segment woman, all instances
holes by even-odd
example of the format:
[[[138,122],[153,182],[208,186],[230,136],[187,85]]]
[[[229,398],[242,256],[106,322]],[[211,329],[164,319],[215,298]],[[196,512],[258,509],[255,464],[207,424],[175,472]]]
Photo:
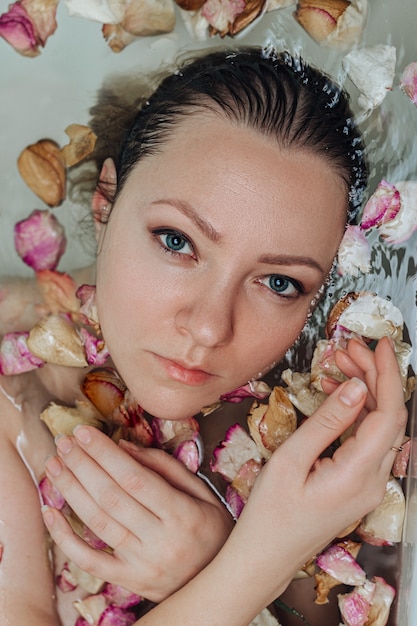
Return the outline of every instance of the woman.
[[[97,303],[101,327],[113,362],[134,398],[149,414],[165,419],[181,419],[195,414],[223,394],[270,370],[297,338],[328,277],[347,222],[355,219],[366,178],[362,146],[343,94],[323,75],[288,56],[251,49],[213,53],[186,65],[167,78],[138,113],[117,158],[105,160],[92,204],[98,230]],[[287,587],[297,569],[343,529],[380,503],[395,453],[403,438],[406,416],[397,364],[389,339],[382,339],[374,353],[355,340],[336,358],[349,380],[339,386],[328,380],[325,386],[331,397],[272,456],[257,480],[244,511],[235,525],[205,484],[160,451],[121,448],[93,428],[79,427],[72,437],[58,437],[57,452],[37,417],[50,398],[71,404],[80,396],[79,383],[85,372],[47,366],[29,374],[2,381],[1,501],[4,586],[2,612],[9,621],[48,625],[75,623],[65,608],[56,609],[37,492],[33,484],[41,475],[46,454],[46,473],[83,521],[114,550],[112,554],[92,550],[74,535],[58,510],[44,509],[44,519],[55,543],[80,567],[160,603],[139,620],[141,624],[223,624],[241,626],[248,623]],[[361,415],[361,425],[331,458],[317,460],[322,452]]]

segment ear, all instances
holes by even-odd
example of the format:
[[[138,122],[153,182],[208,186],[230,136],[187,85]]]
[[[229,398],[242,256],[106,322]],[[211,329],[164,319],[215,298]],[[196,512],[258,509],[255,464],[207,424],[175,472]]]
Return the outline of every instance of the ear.
[[[91,204],[95,227],[96,238],[98,241],[103,226],[107,223],[112,205],[109,200],[115,193],[117,182],[116,168],[114,162],[110,157],[104,161],[99,178],[99,182],[93,195]]]

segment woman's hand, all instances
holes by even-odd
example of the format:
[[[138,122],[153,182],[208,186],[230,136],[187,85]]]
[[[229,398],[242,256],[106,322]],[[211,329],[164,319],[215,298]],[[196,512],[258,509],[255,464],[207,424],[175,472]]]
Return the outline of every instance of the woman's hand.
[[[246,506],[226,546],[238,541],[244,544],[243,536],[252,538],[245,557],[264,568],[265,576],[274,577],[274,564],[267,554],[275,554],[275,576],[278,581],[277,570],[290,562],[293,572],[347,527],[377,506],[382,500],[396,452],[393,448],[400,446],[403,440],[407,417],[403,399],[402,384],[394,351],[389,338],[383,338],[373,352],[359,342],[352,342],[347,355],[362,376],[342,383],[312,416],[305,420],[292,436],[278,448],[257,479]],[[360,417],[353,435],[346,439],[331,457],[319,458],[323,451]],[[374,403],[375,408],[369,412],[365,407],[367,402]],[[269,547],[264,541],[269,537]]]
[[[57,441],[58,456],[48,460],[46,467],[48,476],[89,529],[113,549],[113,554],[91,548],[73,532],[62,514],[55,509],[45,509],[44,517],[53,539],[67,556],[82,569],[103,579],[119,585],[151,600],[159,602],[182,586],[203,568],[215,555],[224,543],[233,526],[233,520],[218,499],[202,481],[175,459],[160,449],[140,449],[125,441],[118,446],[104,434],[90,427],[80,427],[75,430],[74,437],[59,437]]]

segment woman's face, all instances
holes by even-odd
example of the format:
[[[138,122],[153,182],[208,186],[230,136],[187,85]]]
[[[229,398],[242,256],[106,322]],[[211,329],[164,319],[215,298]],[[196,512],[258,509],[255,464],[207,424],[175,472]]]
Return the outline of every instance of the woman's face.
[[[320,156],[297,150],[281,150],[274,140],[209,114],[200,113],[181,123],[157,155],[147,157],[135,166],[115,204],[110,218],[101,235],[97,272],[97,300],[102,330],[115,365],[138,402],[150,413],[161,418],[174,419],[189,417],[227,392],[266,372],[295,341],[303,327],[313,299],[327,276],[344,230],[346,211],[346,191],[341,179]]]

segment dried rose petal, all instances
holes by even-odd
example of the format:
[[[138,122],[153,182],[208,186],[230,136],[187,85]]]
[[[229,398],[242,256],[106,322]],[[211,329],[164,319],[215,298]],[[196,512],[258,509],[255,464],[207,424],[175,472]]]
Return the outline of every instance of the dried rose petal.
[[[417,230],[417,181],[398,181],[395,185],[400,194],[400,198],[401,204],[400,209],[395,217],[390,222],[383,224],[379,227],[380,236],[383,237],[386,243],[398,245],[409,239],[413,233]]]
[[[371,251],[370,245],[363,232],[360,226],[353,225],[347,227],[344,235],[338,250],[338,271],[340,275],[350,275],[357,278],[361,273],[369,273],[370,269]]]
[[[118,375],[116,371],[111,368],[97,368],[87,373],[81,385],[81,389],[84,394],[93,404],[102,415],[106,417],[111,417],[116,408],[123,402],[126,389],[125,385]]]
[[[129,2],[125,2],[123,8],[123,15],[120,21],[120,24],[124,31],[136,37],[141,36],[147,36],[170,32],[174,29],[175,23],[175,18],[174,3],[170,0],[158,0],[158,3],[153,0],[130,0]]]
[[[263,463],[254,459],[250,459],[244,463],[233,480],[231,486],[242,498],[244,502],[246,502],[257,477],[263,467]]]
[[[407,439],[409,440],[401,444],[402,450],[396,454],[396,455],[392,469],[392,473],[395,478],[403,478],[407,477],[407,470],[411,449],[411,439]]]
[[[239,493],[230,485],[228,485],[226,490],[225,497],[226,502],[232,515],[237,519],[240,515],[245,505],[245,502]]]
[[[102,33],[104,38],[113,52],[117,53],[121,52],[124,48],[137,39],[135,36],[125,31],[120,24],[112,24],[108,23],[103,25],[102,29]]]
[[[107,606],[106,598],[101,594],[95,594],[87,597],[82,600],[76,600],[73,605],[83,618],[86,619],[89,625],[94,625],[98,624],[101,614],[106,610]]]
[[[82,611],[77,607],[75,602],[74,606],[84,618],[90,610],[98,618],[106,606],[106,601],[103,595],[98,593],[103,588],[105,581],[104,581],[80,569],[72,560],[68,564],[69,570],[79,586],[92,595],[82,601]]]
[[[361,93],[358,99],[358,104],[365,112],[369,112],[381,104],[388,92],[392,89],[395,72],[396,56],[396,47],[383,44],[378,44],[371,47],[364,47],[352,50],[343,58],[343,65],[352,81],[357,87]]]
[[[192,417],[180,420],[166,420],[158,418],[153,418],[151,422],[151,426],[154,433],[155,441],[156,445],[170,452],[173,452],[181,442],[196,439],[199,433],[199,425],[195,418]]]
[[[112,434],[112,439],[117,443],[120,439],[124,439],[138,445],[145,447],[149,447],[155,443],[154,434],[151,426],[143,414],[143,410],[138,404],[132,405],[126,405],[122,404],[116,408],[111,417],[112,422],[120,425]]]
[[[33,24],[27,13],[19,1],[9,5],[9,10],[0,16],[0,36],[4,38],[17,52],[25,56],[32,57],[39,55],[39,49],[35,29]]]
[[[79,313],[83,323],[94,327],[98,329],[99,323],[96,302],[96,287],[93,285],[82,284],[76,291],[76,296],[80,301],[80,306]]]
[[[315,578],[315,586],[316,596],[315,603],[320,605],[329,603],[328,595],[331,589],[342,584],[341,581],[333,577],[330,573],[320,570],[319,572],[314,574]],[[337,545],[343,548],[355,559],[356,559],[362,544],[358,542],[354,542],[351,540],[346,540],[337,544]]]
[[[71,436],[76,425],[90,425],[100,429],[102,428],[102,423],[98,418],[91,406],[78,403],[76,407],[72,407],[62,406],[52,402],[40,413],[40,418],[46,425],[54,437],[59,434],[65,434]]]
[[[96,142],[97,137],[93,131],[88,126],[77,124],[71,124],[64,130],[70,139],[70,143],[61,149],[60,154],[62,160],[66,167],[70,167],[80,162],[93,152]]]
[[[335,30],[339,19],[351,3],[347,0],[299,0],[294,16],[298,22],[316,42],[321,43]]]
[[[401,204],[400,199],[400,193],[397,188],[382,178],[375,191],[365,205],[361,221],[360,227],[364,230],[379,226],[392,220],[397,214],[400,209]]]
[[[257,445],[260,452],[264,458],[269,459],[275,449],[295,431],[297,424],[297,418],[295,410],[290,400],[286,391],[283,387],[276,386],[270,395],[268,406],[255,404],[252,407],[248,415],[248,424],[251,435]]]
[[[36,281],[43,300],[43,312],[48,313],[57,314],[62,312],[77,313],[80,305],[78,298],[76,296],[76,285],[74,280],[68,274],[52,270],[42,270],[36,272]]]
[[[322,392],[321,382],[324,376],[330,377],[340,382],[346,381],[346,377],[341,371],[336,364],[335,359],[335,353],[338,348],[344,346],[345,343],[342,337],[337,339],[325,340],[320,340],[318,341],[314,350],[311,365],[311,386]]]
[[[82,537],[85,542],[90,546],[95,549],[100,550],[104,549],[108,547],[106,543],[97,536],[91,529],[84,525],[82,532]]]
[[[388,545],[392,545],[401,541],[403,525],[405,514],[405,499],[403,491],[400,485],[396,479],[392,477],[388,482],[384,498],[380,505],[364,517],[361,523],[356,530],[359,537],[368,544],[379,546]]]
[[[215,30],[217,32],[222,36],[226,34],[238,15],[244,11],[245,7],[245,0],[206,0],[201,10],[201,14]]]
[[[17,162],[19,171],[23,179],[32,191],[44,202],[51,207],[58,207],[63,201],[66,194],[66,169],[60,157],[60,149],[56,142],[48,139],[44,139],[25,148],[19,156]]]
[[[210,463],[210,467],[211,471],[220,473],[227,482],[232,482],[242,465],[250,459],[254,459],[260,462],[261,458],[259,451],[255,443],[248,434],[239,424],[235,424],[228,429],[226,433],[225,438],[222,443],[213,450],[213,458]]]
[[[417,105],[417,61],[415,61],[406,66],[404,70],[400,79],[400,87],[413,103]]]
[[[122,13],[114,11],[118,8],[113,4],[111,6],[107,0],[90,0],[87,2],[84,0],[65,0],[66,7],[70,16],[75,17],[80,17],[102,23],[116,23],[120,18]],[[120,1],[119,4],[123,4]]]
[[[263,399],[267,397],[271,392],[271,388],[263,381],[251,381],[245,385],[238,388],[232,391],[222,395],[220,398],[223,401],[234,403],[238,403],[242,402],[245,398],[252,397],[259,399]]]
[[[53,484],[48,477],[44,476],[39,483],[38,487],[42,500],[43,504],[50,506],[56,509],[61,510],[64,506],[66,501],[60,492]]]
[[[45,46],[47,40],[55,31],[57,27],[56,16],[57,8],[59,0],[21,0],[21,6],[25,9],[35,28],[38,42],[40,46]]]
[[[85,351],[79,335],[74,327],[62,317],[58,315],[51,315],[37,323],[31,330],[27,340],[27,344],[31,352],[48,363],[73,367],[84,367],[88,365],[85,356]]]
[[[372,580],[375,585],[375,590],[373,596],[366,626],[386,626],[390,613],[390,609],[396,593],[395,589],[390,585],[381,577],[375,576]]]
[[[101,337],[97,337],[84,328],[79,329],[80,337],[85,349],[86,359],[89,365],[93,365],[100,366],[104,365],[110,356],[104,341]]]
[[[185,465],[191,472],[196,473],[199,469],[201,463],[200,452],[198,444],[193,440],[181,442],[175,450],[173,456]]]
[[[47,210],[34,210],[29,217],[15,224],[14,231],[14,240],[16,251],[25,263],[31,267],[36,271],[43,270],[54,270],[57,266],[66,248],[66,242],[64,229],[54,215]]]
[[[368,618],[370,611],[371,605],[375,591],[375,583],[367,581],[364,585],[357,587],[350,593],[338,595],[338,604],[345,626],[365,626],[368,622]]]
[[[0,543],[0,563],[2,560],[4,551],[4,547],[2,543]]]
[[[0,346],[0,374],[5,375],[9,375],[18,374],[36,369],[44,365],[45,361],[32,353],[27,344],[27,340],[29,336],[29,332],[6,333],[3,337]]]
[[[100,617],[98,621],[98,626],[132,626],[137,620],[135,613],[126,610],[116,606],[108,606],[103,612]]]
[[[122,608],[126,609],[137,605],[142,601],[142,597],[119,586],[111,583],[107,583],[104,588],[102,592],[109,604]]]
[[[294,372],[290,369],[282,371],[281,378],[288,386],[286,389],[291,403],[305,416],[310,416],[319,408],[327,396],[323,391],[317,389],[311,385],[311,375],[308,373],[302,373]]]
[[[70,571],[67,563],[65,563],[59,575],[56,576],[56,583],[61,592],[66,593],[70,592],[77,588],[78,584],[76,580]]]
[[[353,586],[363,585],[366,580],[366,574],[349,551],[339,544],[334,544],[328,548],[317,557],[316,562],[319,567],[341,583]]]

